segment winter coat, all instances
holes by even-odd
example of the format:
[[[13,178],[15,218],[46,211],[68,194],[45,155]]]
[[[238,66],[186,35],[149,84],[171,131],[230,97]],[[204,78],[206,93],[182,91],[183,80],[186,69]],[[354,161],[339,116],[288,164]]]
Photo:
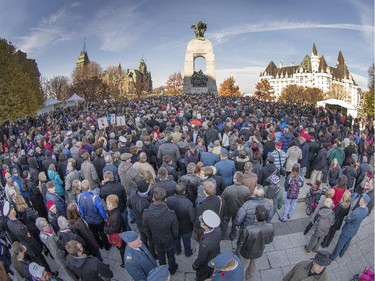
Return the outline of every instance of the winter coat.
[[[255,188],[257,184],[257,180],[258,180],[257,174],[254,173],[250,171],[251,172],[246,172],[244,173],[243,184],[244,185],[248,188],[250,192],[250,196],[252,196]]]
[[[170,209],[174,211],[177,217],[178,222],[179,226],[179,232],[182,234],[192,232],[193,228],[193,225],[195,221],[195,210],[193,204],[185,195],[175,194],[175,195],[167,198],[166,203],[169,208]]]
[[[274,231],[272,223],[260,222],[255,222],[255,224],[248,226],[242,230],[239,240],[237,244],[238,249],[241,256],[246,259],[255,259],[260,258],[263,254],[266,244],[270,244],[273,240],[274,236]]]
[[[204,193],[204,185],[207,181],[212,182],[216,187],[216,181],[215,179],[211,177],[212,178],[208,178],[203,181],[201,181],[198,187],[197,191],[197,195],[195,205],[198,205],[202,203],[206,196]]]
[[[29,191],[29,197],[31,202],[34,209],[38,212],[39,216],[45,217],[48,215],[47,214],[44,202],[43,201],[43,197],[36,183],[30,179],[26,179],[25,181],[26,181],[27,190]]]
[[[228,159],[224,159],[215,164],[216,170],[216,174],[222,176],[224,181],[225,185],[228,186],[233,184],[233,178],[235,171],[235,165],[234,161]]]
[[[81,193],[80,193],[77,198],[77,203],[79,211],[83,219],[89,224],[96,225],[100,224],[105,220],[107,219],[107,215],[99,197],[98,196],[94,196],[91,192],[85,191]]]
[[[78,219],[73,221],[69,221],[69,228],[81,237],[83,238],[86,243],[86,247],[89,252],[94,255],[99,251],[99,245],[93,235],[86,222],[81,219]]]
[[[150,202],[148,194],[146,193],[143,194],[138,191],[136,191],[128,197],[127,206],[131,208],[135,214],[135,221],[138,228],[139,229],[143,231],[142,220],[143,213],[145,209],[146,209],[150,206]]]
[[[69,229],[65,229],[63,230],[59,230],[57,233],[58,239],[57,243],[60,250],[66,254],[67,254],[65,247],[66,243],[72,240],[76,240],[77,241],[82,245],[85,250],[86,248],[86,243],[84,239],[80,236]]]
[[[343,195],[348,189],[346,187],[344,188],[340,188],[336,186],[333,187],[334,192],[335,190],[334,195],[332,199],[334,205],[334,209],[339,205],[339,201],[340,202]]]
[[[341,235],[352,238],[357,233],[361,223],[366,217],[368,213],[368,208],[366,207],[357,207],[353,212],[344,219],[345,223],[342,229]]]
[[[40,239],[43,244],[47,247],[50,253],[54,259],[58,264],[60,264],[64,265],[65,253],[65,252],[60,249],[58,245],[59,238],[58,237],[55,233],[49,233],[42,231],[40,233]]]
[[[46,202],[51,201],[51,200],[55,203],[57,210],[58,215],[66,216],[66,205],[65,201],[62,197],[57,194],[53,193],[47,191],[46,196]]]
[[[103,168],[104,168],[106,164],[104,158],[102,157],[98,157],[94,159],[92,163],[95,168],[95,170],[100,181],[104,180],[103,179]]]
[[[279,171],[276,166],[275,164],[267,164],[267,165],[263,167],[258,175],[258,183],[262,185],[263,186],[269,185],[270,184],[269,179],[271,175],[275,174],[279,175]]]
[[[249,189],[246,186],[238,184],[234,184],[225,188],[224,192],[222,194],[222,198],[224,210],[224,217],[231,217],[236,216],[237,213],[240,207],[249,199],[250,195]]]
[[[236,218],[235,223],[238,227],[240,224],[242,228],[246,228],[247,226],[252,225],[255,223],[255,212],[256,206],[260,205],[264,205],[269,212],[269,218],[268,216],[267,222],[271,222],[273,215],[273,208],[272,204],[269,199],[268,199],[261,197],[260,198],[256,197],[252,197],[242,205],[238,211]]]
[[[339,176],[342,174],[342,170],[340,167],[337,169],[332,169],[334,168],[329,169],[328,174],[327,172],[327,177],[330,188],[331,187],[335,186],[337,184]]]
[[[173,247],[178,236],[179,232],[179,227],[177,217],[174,211],[169,209],[166,204],[152,204],[148,209],[144,210],[143,214],[142,223],[146,234],[149,240],[153,242],[156,249],[169,249]]]
[[[310,161],[314,161],[316,158],[317,154],[319,151],[320,146],[318,142],[313,141],[309,143],[308,142],[309,149],[309,153],[308,160]]]
[[[318,237],[325,237],[328,233],[330,229],[330,228],[334,222],[334,214],[333,210],[327,207],[323,206],[324,207],[321,207],[316,218],[315,225],[314,235]]]
[[[205,198],[202,203],[197,206],[196,209],[195,227],[197,228],[200,227],[199,216],[200,216],[204,213],[203,212],[207,210],[211,210],[215,212],[219,217],[222,217],[223,207],[222,200],[219,196],[213,195]]]
[[[113,273],[110,269],[109,265],[105,264],[95,257],[88,256],[84,255],[80,257],[74,257],[69,254],[66,258],[66,266],[79,277],[81,281],[101,281],[110,279],[113,277]]]
[[[212,152],[202,152],[201,155],[200,160],[204,165],[205,166],[214,166],[218,161],[219,163],[220,159],[218,155]]]
[[[105,185],[100,188],[100,191],[99,196],[106,202],[106,198],[110,195],[116,195],[118,198],[118,207],[121,213],[126,210],[127,198],[126,193],[124,188],[121,184],[120,182],[109,181],[105,183]]]
[[[327,269],[326,269],[319,275],[312,276],[308,276],[310,270],[312,266],[312,261],[308,260],[304,261],[302,261],[297,264],[286,274],[282,280],[283,281],[316,281],[314,280],[321,281],[329,281],[329,275]]]
[[[335,218],[334,223],[332,226],[333,229],[337,231],[338,229],[339,231],[341,227],[344,219],[349,213],[350,207],[346,208],[345,208],[340,204],[336,207],[335,212]]]
[[[293,137],[289,132],[287,133],[282,134],[279,140],[282,144],[282,149],[284,152],[288,152],[286,151],[288,150],[293,139]]]
[[[238,156],[236,156],[234,160],[235,162],[235,167],[236,171],[244,172],[245,163],[250,161],[249,157],[247,156],[243,159]]]
[[[331,152],[329,156],[329,163],[331,163],[333,159],[337,159],[339,165],[342,166],[344,162],[345,156],[344,149],[341,147],[335,147]]]
[[[328,168],[327,152],[328,152],[326,148],[321,148],[318,153],[316,157],[313,165],[313,169],[317,171],[326,171]]]
[[[66,175],[65,182],[65,189],[67,196],[67,200],[68,198],[69,202],[74,202],[75,198],[75,196],[72,189],[72,185],[74,180],[80,180],[80,175],[78,171],[77,170],[73,170]]]
[[[114,177],[114,181],[117,182],[121,181],[119,179],[118,168],[113,164],[106,164],[102,170],[103,176],[106,171],[111,171]]]
[[[197,198],[198,186],[199,186],[201,181],[200,177],[197,176],[193,174],[186,174],[180,178],[180,182],[182,182],[186,184],[186,195],[189,200],[195,205],[196,199]]]
[[[342,172],[343,176],[344,174],[347,178],[347,185],[348,189],[350,189],[354,188],[355,184],[355,180],[356,180],[357,173],[356,169],[352,166],[345,166]]]
[[[163,160],[164,156],[169,155],[172,157],[172,161],[174,166],[176,166],[178,159],[181,157],[180,152],[178,148],[174,143],[170,142],[166,142],[160,146],[158,151],[157,154],[157,158],[161,161]]]
[[[133,167],[133,164],[123,161],[122,160],[119,166],[118,171],[121,183],[124,187],[126,191],[127,196],[130,196],[133,192],[137,191],[137,184],[136,182],[141,179],[141,175],[138,170]]]
[[[92,190],[100,186],[100,180],[99,178],[96,170],[93,164],[88,160],[87,160],[83,162],[81,166],[81,172],[82,178],[88,180],[89,182],[90,190]]]
[[[304,142],[301,147],[302,155],[301,164],[301,168],[305,168],[308,167],[309,157],[309,144],[308,146],[307,142]]]
[[[104,228],[104,233],[108,235],[110,234],[119,233],[123,232],[125,229],[125,225],[121,215],[120,209],[119,208],[115,208],[115,209],[108,211],[108,218],[105,223]]]
[[[287,157],[285,168],[286,172],[291,172],[293,165],[299,162],[302,158],[302,150],[297,146],[292,146],[287,150],[286,159]]]
[[[153,193],[156,188],[161,188],[165,190],[166,191],[166,195],[167,197],[172,196],[175,194],[175,189],[177,184],[176,181],[173,180],[171,176],[165,180],[161,180],[157,181],[151,186],[150,191],[150,198],[154,197],[153,196]]]
[[[57,194],[62,197],[64,197],[65,193],[65,191],[64,186],[63,188],[64,183],[57,172],[55,171],[49,170],[47,171],[48,177],[54,184],[55,188],[56,195]]]

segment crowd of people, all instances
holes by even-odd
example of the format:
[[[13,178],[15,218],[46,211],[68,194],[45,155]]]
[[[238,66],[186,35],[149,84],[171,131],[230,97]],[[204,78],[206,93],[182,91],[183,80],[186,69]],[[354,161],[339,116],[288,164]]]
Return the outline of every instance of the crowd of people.
[[[114,276],[110,266],[103,261],[101,251],[117,248],[124,268],[134,280],[168,280],[179,270],[175,255],[196,256],[192,266],[196,274],[196,280],[252,280],[256,271],[256,260],[262,256],[266,245],[274,240],[274,226],[271,222],[276,213],[282,223],[293,218],[301,187],[307,184],[320,188],[327,186],[328,190],[322,194],[304,234],[313,229],[312,237],[304,251],[317,253],[313,260],[301,261],[282,280],[301,280],[310,276],[316,280],[328,280],[327,266],[338,257],[342,257],[365,217],[369,215],[374,205],[374,186],[372,169],[370,163],[373,156],[374,127],[372,122],[351,117],[339,111],[302,105],[264,102],[249,98],[219,97],[207,94],[174,97],[164,97],[117,102],[81,103],[73,107],[61,108],[34,118],[24,118],[14,122],[7,122],[0,127],[1,195],[2,214],[0,223],[1,269],[5,281],[12,275],[24,280],[60,280],[61,270],[72,280],[109,280]],[[126,124],[120,127],[110,121],[104,129],[97,119],[110,114],[125,116]],[[233,252],[221,251],[220,242],[226,238],[236,242],[237,247]],[[332,254],[325,250],[342,227],[339,239]],[[52,270],[45,256],[50,256],[59,266],[59,272]],[[198,249],[191,247],[192,238],[199,243]],[[284,205],[283,214],[278,213]],[[283,177],[285,185],[280,184]]]

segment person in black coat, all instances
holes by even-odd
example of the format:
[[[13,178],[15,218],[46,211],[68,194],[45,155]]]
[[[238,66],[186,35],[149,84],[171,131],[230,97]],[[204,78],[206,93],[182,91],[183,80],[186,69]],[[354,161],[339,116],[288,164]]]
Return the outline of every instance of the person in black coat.
[[[47,214],[45,206],[43,201],[43,197],[36,183],[31,179],[31,175],[29,171],[24,171],[23,173],[23,177],[25,180],[25,185],[29,193],[29,198],[31,202],[34,209],[38,212],[39,216],[46,218],[47,218]]]
[[[328,165],[327,152],[328,154],[327,143],[323,143],[321,148],[318,153],[313,164],[313,170],[310,176],[310,182],[315,184],[316,180],[323,180],[324,183],[327,177]]]
[[[105,223],[104,228],[104,233],[108,235],[121,233],[125,230],[125,226],[120,209],[119,208],[119,199],[117,195],[111,194],[106,199],[108,218]],[[121,267],[125,267],[124,259],[125,247],[127,246],[123,242],[121,247],[116,246],[120,252],[122,262]]]
[[[312,141],[308,142],[309,149],[308,162],[309,160],[308,168],[306,172],[306,178],[310,178],[310,176],[312,172],[314,167],[313,165],[315,160],[317,156],[318,150],[319,152],[320,147],[319,143],[316,141],[314,136],[311,136],[311,140]]]
[[[269,180],[270,180],[271,175],[275,174],[279,176],[279,171],[274,163],[275,159],[273,156],[269,156],[267,159],[267,163],[268,162],[260,171],[258,177],[258,183],[262,185],[262,186],[266,186],[270,184]]]
[[[72,240],[66,244],[65,248],[69,254],[66,258],[66,266],[74,273],[79,277],[81,281],[103,281],[103,279],[110,279],[113,277],[113,273],[108,265],[103,263],[98,258],[86,255],[82,246],[78,241]]]
[[[255,216],[256,220],[255,224],[248,226],[243,230],[239,240],[237,244],[236,254],[240,257],[242,263],[245,269],[245,276],[246,280],[250,280],[254,276],[256,269],[256,260],[262,256],[266,245],[272,242],[274,237],[274,230],[272,224],[266,222],[269,216],[269,212],[264,205],[257,205],[255,212]]]
[[[118,207],[121,213],[122,218],[124,222],[125,227],[124,231],[126,231],[130,230],[130,226],[128,225],[127,212],[127,207],[126,209],[127,201],[127,196],[125,190],[125,189],[120,182],[115,182],[114,177],[112,171],[106,171],[103,175],[105,184],[100,188],[100,192],[99,195],[104,201],[110,195],[116,195],[118,198]]]
[[[101,182],[102,180],[103,182],[103,173],[102,171],[105,166],[106,165],[105,160],[103,156],[103,150],[102,148],[98,148],[95,152],[96,156],[92,163],[94,166],[98,176]]]
[[[174,211],[169,209],[165,203],[166,197],[166,193],[164,189],[160,188],[155,188],[153,196],[153,204],[148,209],[144,210],[142,222],[146,234],[149,240],[154,243],[160,265],[166,264],[166,255],[167,255],[170,273],[173,275],[178,270],[178,264],[176,263],[174,253],[175,241],[178,237],[179,233],[179,227],[177,217]]]
[[[137,181],[137,186],[138,190],[130,195],[127,201],[127,206],[132,209],[135,215],[135,222],[139,231],[142,242],[147,245],[150,251],[154,258],[156,258],[155,247],[151,240],[149,242],[142,223],[142,218],[144,210],[150,206],[149,193],[148,195],[149,187],[149,183],[146,179],[142,179]]]
[[[268,153],[270,153],[275,150],[275,142],[272,136],[272,134],[268,134],[267,136],[267,140],[264,145],[263,148],[263,152],[262,156],[263,162],[263,166],[267,165],[266,164],[266,162],[268,155]]]
[[[204,230],[201,238],[199,242],[199,248],[198,255],[192,266],[196,273],[196,281],[203,281],[209,279],[213,272],[213,268],[208,267],[208,262],[215,257],[220,253],[220,243],[222,234],[219,226],[221,221],[219,217],[216,213],[211,210],[206,210],[199,218],[200,227]]]
[[[158,171],[157,180],[151,187],[150,191],[150,195],[151,199],[153,197],[153,193],[156,188],[160,188],[164,189],[166,193],[166,197],[173,196],[175,192],[175,189],[177,184],[175,180],[172,177],[168,176],[168,173],[166,168],[165,167],[161,167]]]
[[[84,239],[69,228],[69,223],[67,219],[63,216],[59,216],[57,221],[60,230],[56,233],[59,239],[57,242],[58,247],[64,252],[67,254],[65,247],[66,243],[72,240],[75,240],[79,242],[85,249],[86,247],[86,243]]]
[[[203,233],[203,229],[200,227],[199,216],[201,216],[205,210],[210,210],[214,211],[221,219],[223,208],[223,206],[222,201],[220,197],[216,195],[216,188],[215,186],[212,182],[208,181],[204,184],[204,193],[206,197],[205,198],[196,208],[196,217],[194,226],[194,230],[196,235],[197,242],[198,241],[200,240]]]
[[[192,202],[185,196],[186,190],[186,185],[181,182],[176,185],[176,194],[173,196],[167,198],[166,203],[171,210],[173,210],[176,214],[179,225],[179,233],[178,237],[176,241],[176,247],[177,255],[181,254],[181,237],[184,245],[185,256],[189,257],[193,254],[191,246],[191,241],[193,226],[195,219],[195,210]]]

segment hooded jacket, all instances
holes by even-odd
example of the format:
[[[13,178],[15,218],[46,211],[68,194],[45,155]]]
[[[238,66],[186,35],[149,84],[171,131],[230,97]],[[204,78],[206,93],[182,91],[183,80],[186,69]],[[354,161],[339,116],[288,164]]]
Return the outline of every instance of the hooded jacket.
[[[179,227],[177,217],[174,211],[169,209],[167,205],[163,203],[164,204],[152,204],[148,209],[144,210],[143,215],[142,222],[144,230],[147,236],[150,240],[154,242],[155,248],[160,249],[169,249],[174,246],[174,245],[179,233]]]
[[[79,277],[81,281],[101,281],[109,279],[113,277],[113,272],[110,270],[109,265],[105,264],[98,259],[94,257],[84,255],[80,257],[75,257],[68,255],[66,259],[66,266]]]
[[[322,207],[321,207],[316,218],[316,225],[314,233],[315,236],[320,237],[325,237],[328,233],[331,226],[333,225],[334,221],[334,214],[333,210],[325,206],[324,206]]]

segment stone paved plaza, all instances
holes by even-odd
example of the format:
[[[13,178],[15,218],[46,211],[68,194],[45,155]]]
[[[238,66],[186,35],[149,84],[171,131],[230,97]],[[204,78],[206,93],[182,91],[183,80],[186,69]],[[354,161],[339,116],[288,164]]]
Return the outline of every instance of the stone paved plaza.
[[[279,222],[276,214],[273,221],[275,232],[275,237],[272,243],[266,246],[265,253],[257,262],[257,274],[253,281],[278,281],[297,263],[303,260],[312,258],[314,254],[306,254],[303,247],[308,243],[311,236],[312,230],[305,236],[302,234],[309,220],[305,212],[306,206],[302,199],[305,195],[309,187],[305,185],[300,194],[300,199],[297,205],[296,212],[291,220],[285,223]],[[328,268],[331,281],[349,281],[356,274],[361,272],[365,267],[374,266],[374,211],[362,223],[359,231],[352,241],[348,250],[342,258],[338,257]],[[195,274],[191,266],[197,255],[197,252],[187,259],[183,253],[176,257],[179,268],[175,275],[171,277],[171,281],[191,281],[195,280]],[[102,255],[106,263],[110,264],[114,274],[113,280],[132,280],[125,269],[120,267],[121,262],[119,251],[113,247],[110,251],[102,250]],[[221,251],[232,250],[236,247],[236,241],[224,240],[221,243]],[[337,232],[335,237],[327,251],[332,252],[335,245],[341,232]],[[61,277],[65,280],[69,280],[64,273],[60,269]],[[192,246],[198,248],[198,243],[193,239]],[[282,215],[282,208],[278,213]],[[136,227],[133,223],[132,227]]]

